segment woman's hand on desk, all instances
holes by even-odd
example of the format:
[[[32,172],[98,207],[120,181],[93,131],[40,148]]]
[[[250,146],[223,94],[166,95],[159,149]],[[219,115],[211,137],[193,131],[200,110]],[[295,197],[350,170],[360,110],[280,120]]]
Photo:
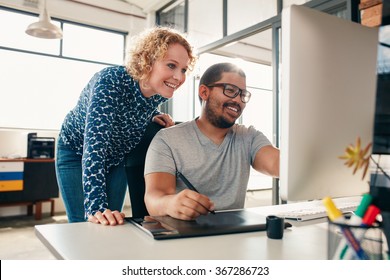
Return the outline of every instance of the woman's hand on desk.
[[[88,221],[93,223],[107,225],[113,225],[111,226],[117,225],[121,225],[125,222],[124,221],[125,214],[116,210],[114,211],[109,210],[111,209],[107,209],[102,213],[99,211],[94,214],[96,215],[91,215],[88,217]]]

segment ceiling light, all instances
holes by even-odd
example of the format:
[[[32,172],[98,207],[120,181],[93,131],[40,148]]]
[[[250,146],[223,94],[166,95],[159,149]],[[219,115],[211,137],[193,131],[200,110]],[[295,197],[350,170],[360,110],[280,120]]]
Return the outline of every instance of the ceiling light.
[[[61,28],[60,28],[52,23],[51,24],[51,19],[47,11],[46,5],[46,1],[44,0],[43,3],[43,11],[41,11],[38,22],[33,23],[28,26],[25,32],[29,35],[40,38],[49,39],[61,39],[62,37],[62,32]]]

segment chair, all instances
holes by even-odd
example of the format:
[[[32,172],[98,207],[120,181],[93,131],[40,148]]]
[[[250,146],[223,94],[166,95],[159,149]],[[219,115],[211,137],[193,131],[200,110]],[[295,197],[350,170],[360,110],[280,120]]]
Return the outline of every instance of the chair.
[[[149,215],[145,205],[144,198],[145,189],[144,172],[145,159],[147,150],[153,138],[158,131],[163,127],[160,125],[152,122],[146,129],[145,133],[139,144],[128,154],[126,155],[125,166],[131,205],[133,217],[143,217]]]

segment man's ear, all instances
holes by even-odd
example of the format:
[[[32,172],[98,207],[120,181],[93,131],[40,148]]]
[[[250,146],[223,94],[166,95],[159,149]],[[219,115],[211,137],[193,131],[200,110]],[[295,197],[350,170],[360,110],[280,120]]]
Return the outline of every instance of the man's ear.
[[[199,86],[199,90],[198,93],[200,98],[204,101],[208,99],[209,93],[209,88],[203,84]]]

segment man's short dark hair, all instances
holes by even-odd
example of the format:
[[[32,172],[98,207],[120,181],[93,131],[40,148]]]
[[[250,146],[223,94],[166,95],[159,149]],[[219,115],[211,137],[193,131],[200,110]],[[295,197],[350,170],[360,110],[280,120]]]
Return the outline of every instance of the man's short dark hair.
[[[218,63],[211,66],[205,71],[200,80],[199,86],[200,85],[209,85],[213,84],[221,79],[223,73],[227,72],[228,73],[236,73],[245,78],[246,76],[244,71],[240,68],[234,64],[230,63]],[[199,99],[202,104],[202,100],[200,96],[199,95]]]

